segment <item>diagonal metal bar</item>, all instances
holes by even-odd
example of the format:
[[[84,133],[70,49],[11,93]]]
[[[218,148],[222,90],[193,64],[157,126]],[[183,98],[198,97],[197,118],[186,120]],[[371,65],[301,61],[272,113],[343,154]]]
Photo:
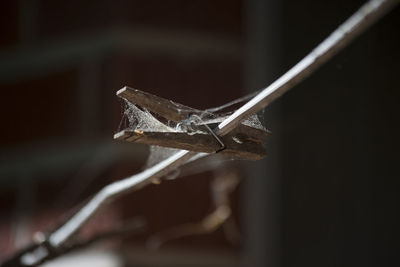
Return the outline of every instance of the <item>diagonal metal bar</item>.
[[[222,136],[228,133],[242,121],[248,117],[264,108],[303,80],[360,34],[369,26],[391,9],[394,5],[398,3],[398,0],[372,0],[363,5],[359,10],[335,30],[333,33],[297,64],[272,84],[263,90],[256,96],[221,123],[220,123],[215,131],[218,135]],[[118,195],[134,189],[140,188],[154,179],[159,178],[182,165],[197,153],[186,151],[180,151],[169,158],[150,168],[140,173],[109,185],[104,188],[80,211],[64,225],[52,234],[49,238],[50,244],[57,247],[67,240],[105,201]]]
[[[277,99],[306,78],[346,46],[370,26],[394,7],[400,1],[396,0],[371,0],[366,3],[342,24],[304,58],[288,71],[269,86],[240,108],[218,126],[218,133],[223,135],[230,131],[246,118],[264,108]]]
[[[264,108],[306,78],[339,51],[397,4],[400,0],[371,0],[363,5],[360,9],[340,26],[308,55],[271,85],[264,89],[247,103],[218,125],[215,131],[216,134],[221,136],[225,135],[231,131],[242,121],[253,114]],[[184,164],[193,157],[202,157],[209,154],[200,154],[188,151],[180,151],[165,160],[150,168],[138,174],[133,175],[125,179],[106,186],[98,193],[79,211],[68,221],[48,237],[48,243],[51,247],[56,249],[61,247],[100,207],[110,200],[123,194],[142,187],[151,182],[151,180],[159,178],[176,168]],[[42,253],[45,247],[39,247],[34,251],[29,252],[31,256],[37,255],[36,262],[30,262],[31,265],[35,265],[46,258],[46,253]]]

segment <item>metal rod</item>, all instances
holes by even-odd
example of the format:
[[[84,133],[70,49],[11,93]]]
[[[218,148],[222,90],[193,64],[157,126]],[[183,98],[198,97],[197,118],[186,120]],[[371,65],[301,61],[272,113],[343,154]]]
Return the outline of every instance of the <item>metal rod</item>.
[[[225,135],[235,128],[240,122],[264,108],[303,80],[360,34],[369,26],[393,7],[399,0],[372,0],[363,5],[360,9],[341,25],[326,39],[297,64],[277,80],[257,95],[225,120],[219,124],[215,132],[221,136]],[[57,248],[82,226],[96,211],[107,200],[134,188],[141,187],[153,180],[159,178],[182,165],[197,153],[187,151],[180,151],[165,160],[142,172],[106,186],[98,193],[74,216],[65,224],[49,236],[49,243]]]
[[[342,49],[352,40],[370,25],[387,12],[399,0],[374,0],[366,3],[353,15],[347,20],[326,39],[291,69],[221,123],[217,127],[216,134],[220,135],[224,135],[231,131],[242,121],[253,114],[264,108],[307,77],[336,53]],[[93,199],[65,224],[49,237],[50,244],[56,247],[60,246],[70,236],[81,227],[84,222],[107,200],[124,192],[148,183],[154,179],[159,178],[182,165],[197,153],[186,151],[180,151],[167,159],[144,171],[120,181],[111,184],[105,187],[93,197]]]
[[[223,135],[230,131],[246,118],[264,108],[277,99],[306,78],[352,41],[355,38],[367,29],[371,25],[393,8],[400,0],[372,0],[366,3],[332,33],[310,53],[288,71],[269,86],[263,90],[256,96],[240,108],[218,126],[216,134]]]
[[[363,5],[360,9],[340,26],[326,39],[309,54],[297,64],[272,84],[263,90],[256,96],[221,123],[220,123],[215,131],[217,135],[221,136],[225,135],[235,128],[240,122],[264,108],[306,78],[339,51],[344,48],[347,44],[371,25],[397,4],[399,0],[371,0]],[[151,180],[159,178],[182,165],[194,156],[201,157],[208,154],[199,154],[188,151],[180,151],[165,160],[142,172],[106,186],[98,193],[77,213],[67,222],[49,236],[48,240],[51,246],[55,248],[59,247],[73,235],[101,206],[111,199],[129,191],[140,188],[149,183]]]
[[[182,165],[197,153],[183,150],[173,155],[165,160],[142,172],[131,176],[122,180],[113,183],[106,186],[99,192],[77,213],[66,223],[50,235],[48,239],[51,245],[55,247],[59,247],[87,221],[106,201],[134,189],[138,189],[147,184],[151,183],[152,180],[159,178]]]

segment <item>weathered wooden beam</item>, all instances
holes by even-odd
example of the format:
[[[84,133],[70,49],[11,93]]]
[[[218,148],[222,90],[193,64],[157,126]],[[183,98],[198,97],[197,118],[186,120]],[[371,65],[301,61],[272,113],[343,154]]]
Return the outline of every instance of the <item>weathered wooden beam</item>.
[[[125,99],[132,103],[157,114],[169,120],[172,120],[178,122],[188,119],[191,115],[195,114],[199,116],[204,113],[204,111],[189,107],[184,105],[152,94],[125,86],[125,87],[117,91],[117,96]],[[259,142],[264,143],[270,132],[260,128],[258,128],[250,124],[246,119],[234,131],[235,134],[245,135],[250,138],[255,142]],[[216,126],[230,116],[225,116],[217,117],[210,120],[205,120],[197,125],[207,124],[211,129],[216,128]]]
[[[153,129],[126,129],[116,134],[114,139],[153,145],[175,148],[197,152],[212,153],[221,150],[221,145],[213,135],[208,132],[224,120],[229,116],[223,116],[219,117],[215,116],[211,119],[201,119],[201,114],[205,112],[139,90],[128,87],[124,87],[116,93],[118,96],[125,99],[131,103],[155,113],[167,119],[177,122],[184,121],[193,115],[198,115],[199,120],[193,122],[200,131],[190,133],[186,132],[174,131],[169,132],[161,131],[156,127]],[[229,135],[221,138],[226,148],[220,152],[234,158],[257,160],[265,157],[266,153],[263,144],[270,133],[262,128],[257,128],[248,121],[244,121]],[[160,121],[160,126],[165,126]]]
[[[220,145],[212,135],[199,132],[194,133],[190,135],[185,132],[161,132],[126,129],[114,135],[114,139],[151,145],[154,145],[168,147],[204,153],[212,153],[217,151],[220,149]],[[256,142],[244,134],[236,133],[234,134],[229,134],[221,137],[221,141],[225,144],[226,148],[220,152],[223,155],[229,156],[234,158],[254,160],[258,160],[266,156],[266,150],[261,142]]]
[[[182,121],[187,119],[193,114],[198,114],[200,115],[203,111],[192,108],[158,96],[136,89],[125,86],[115,94],[120,97],[125,99],[132,103],[137,105],[150,111],[156,113],[169,120],[172,120],[176,122]]]
[[[264,143],[266,143],[265,142],[267,138],[271,133],[270,131],[260,128],[257,127],[251,124],[247,119],[237,126],[237,128],[232,131],[232,135],[236,135],[238,134],[242,135],[246,135],[248,139],[250,139],[255,142]],[[204,121],[204,124],[206,124],[212,129],[216,128],[218,125],[220,123],[229,117],[230,116],[223,116],[210,120]]]

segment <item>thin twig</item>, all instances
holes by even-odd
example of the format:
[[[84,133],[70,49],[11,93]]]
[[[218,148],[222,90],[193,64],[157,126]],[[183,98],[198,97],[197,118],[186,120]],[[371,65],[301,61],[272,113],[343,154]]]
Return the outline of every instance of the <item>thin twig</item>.
[[[263,90],[256,96],[221,123],[220,123],[215,131],[219,136],[225,135],[234,129],[240,122],[264,108],[306,78],[323,64],[360,34],[397,4],[399,0],[371,0],[363,5],[360,9],[340,26],[326,39],[309,54],[297,64],[272,84]],[[73,217],[57,230],[51,234],[48,239],[48,243],[55,249],[59,248],[103,205],[108,201],[125,193],[142,187],[150,182],[151,180],[159,178],[182,165],[194,156],[201,157],[208,154],[199,154],[188,151],[180,151],[165,160],[150,168],[140,173],[106,186],[98,193],[77,213]],[[43,250],[43,246],[36,251],[41,252],[39,249]],[[44,259],[39,257],[38,261]]]
[[[173,227],[150,236],[146,243],[148,248],[155,250],[167,242],[188,236],[207,234],[213,232],[222,226],[224,228],[227,239],[232,240],[238,239],[238,233],[232,236],[232,232],[228,232],[226,226],[226,222],[234,223],[232,216],[230,198],[230,194],[236,189],[239,182],[239,175],[237,169],[231,167],[229,168],[224,168],[224,171],[215,172],[216,176],[213,180],[211,188],[212,195],[212,199],[214,206],[214,210],[198,222],[187,223]]]
[[[146,228],[146,222],[143,218],[139,217],[140,218],[134,218],[128,221],[121,223],[112,229],[104,232],[99,233],[93,236],[86,240],[80,240],[69,245],[69,246],[62,250],[63,255],[67,253],[91,246],[92,244],[97,243],[101,241],[108,240],[119,237],[130,237],[135,234],[143,232]]]

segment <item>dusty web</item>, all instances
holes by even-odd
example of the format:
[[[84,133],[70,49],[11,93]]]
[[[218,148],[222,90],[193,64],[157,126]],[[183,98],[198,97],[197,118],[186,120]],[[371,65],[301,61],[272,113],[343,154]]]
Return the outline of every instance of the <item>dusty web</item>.
[[[154,117],[150,112],[145,109],[142,110],[135,105],[131,103],[124,99],[124,105],[121,123],[120,122],[119,131],[122,127],[134,130],[144,130],[142,131],[150,130],[154,130],[162,132],[173,132],[174,129],[166,125]]]
[[[258,114],[256,114],[251,116],[247,119],[242,122],[244,124],[251,127],[263,130],[266,130],[266,128],[264,124],[264,114],[262,113]]]
[[[153,114],[149,111],[141,108],[124,99],[123,102],[122,115],[122,119],[118,130],[126,129],[147,131],[170,132],[184,132],[190,135],[201,132],[201,133],[208,134],[207,130],[200,125],[210,125],[210,127],[216,127],[225,118],[234,112],[234,110],[228,111],[224,111],[235,105],[249,99],[253,94],[247,96],[237,99],[222,106],[208,109],[198,114],[194,114],[185,120],[178,122],[164,120],[156,115],[158,114]],[[148,168],[154,165],[176,153],[181,150],[172,148],[155,146],[150,146],[150,153],[144,168]],[[243,124],[256,128],[265,130],[265,127],[263,123],[263,114],[256,114],[243,121]],[[176,171],[170,178],[174,178],[178,175],[180,171]]]

